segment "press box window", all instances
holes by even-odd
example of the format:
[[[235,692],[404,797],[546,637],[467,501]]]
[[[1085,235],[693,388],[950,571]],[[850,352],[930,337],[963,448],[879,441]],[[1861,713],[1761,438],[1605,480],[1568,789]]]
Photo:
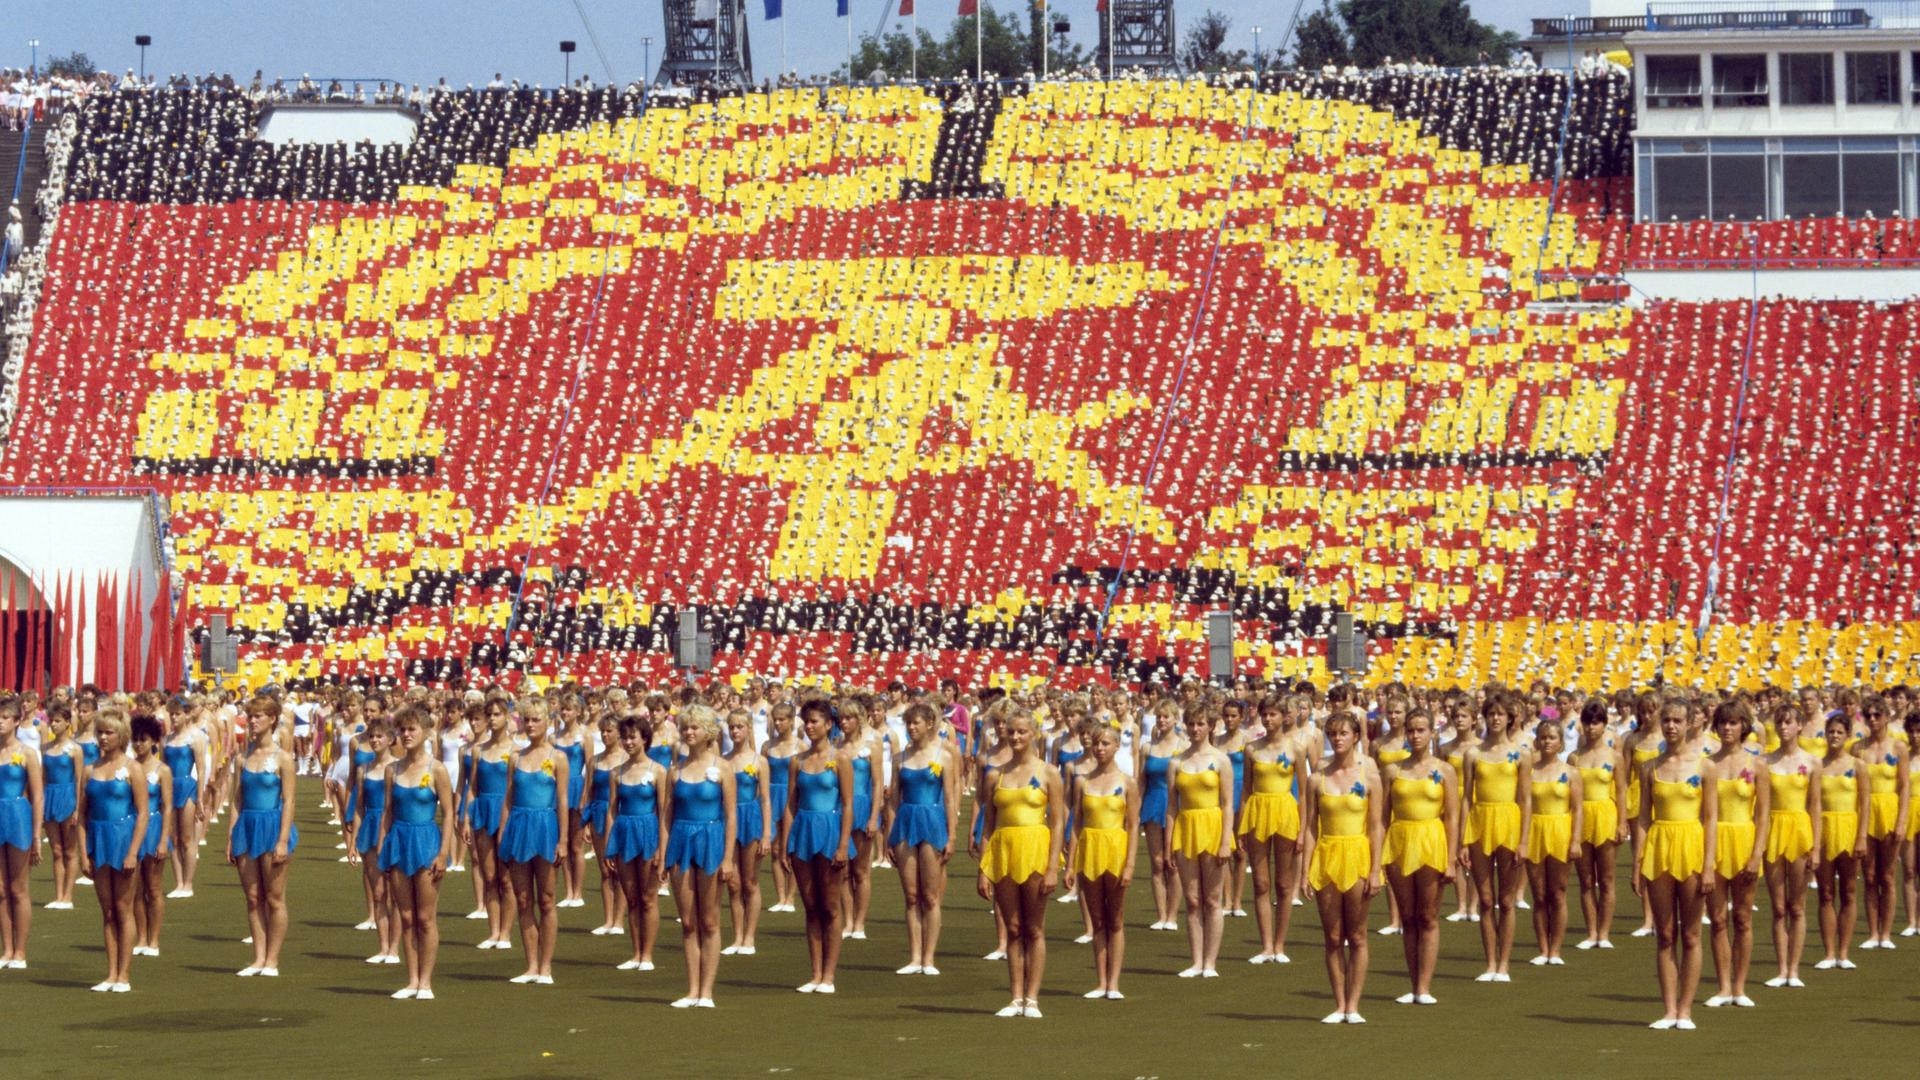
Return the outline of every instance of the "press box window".
[[[1715,107],[1766,107],[1768,103],[1767,61],[1765,55],[1714,55],[1713,60],[1713,95]]]
[[[1788,106],[1831,106],[1834,102],[1833,55],[1826,53],[1783,53],[1779,58],[1782,89],[1782,104]]]
[[[1893,104],[1897,103],[1898,69],[1897,53],[1863,52],[1846,53],[1847,79],[1847,102],[1853,105],[1870,105]]]
[[[1647,107],[1652,108],[1698,108],[1701,104],[1701,59],[1698,55],[1680,56],[1656,56],[1647,57]]]

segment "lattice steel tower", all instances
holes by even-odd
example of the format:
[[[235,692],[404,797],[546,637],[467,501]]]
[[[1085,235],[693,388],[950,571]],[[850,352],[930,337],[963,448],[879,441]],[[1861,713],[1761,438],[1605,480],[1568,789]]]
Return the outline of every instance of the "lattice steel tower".
[[[1172,70],[1176,64],[1176,32],[1173,0],[1107,0],[1100,13],[1100,38],[1097,47],[1099,65],[1110,77],[1115,70],[1142,69],[1161,71]]]
[[[749,85],[753,82],[744,0],[662,0],[665,30],[665,48],[657,80],[665,82],[708,82],[726,85]]]

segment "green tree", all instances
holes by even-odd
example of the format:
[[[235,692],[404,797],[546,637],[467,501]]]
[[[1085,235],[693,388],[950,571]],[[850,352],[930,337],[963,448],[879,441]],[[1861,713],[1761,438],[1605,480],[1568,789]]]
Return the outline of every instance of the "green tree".
[[[987,9],[983,3],[979,34],[981,65],[988,78],[1015,78],[1035,69],[1030,64],[1039,57],[1030,47],[1031,35],[1025,20],[1015,13]],[[921,79],[971,78],[976,72],[976,27],[974,15],[954,18],[944,38],[936,39],[924,29],[920,30],[917,69]],[[906,78],[914,65],[906,32],[894,31],[880,36],[862,35],[853,58],[853,76],[856,81],[870,78],[877,70],[885,77]],[[1065,55],[1056,47],[1051,63],[1078,64],[1077,49]],[[835,78],[845,78],[848,68],[843,64],[835,71]]]
[[[1250,64],[1246,50],[1231,50],[1226,47],[1232,23],[1228,16],[1213,10],[1208,10],[1188,29],[1178,53],[1179,63],[1186,72],[1194,73],[1246,68]]]
[[[1350,50],[1344,27],[1331,5],[1331,0],[1322,0],[1321,8],[1302,19],[1296,30],[1293,65],[1298,69],[1305,71],[1316,71],[1329,63],[1339,68],[1350,62]]]
[[[1482,53],[1500,63],[1518,42],[1515,36],[1474,20],[1466,0],[1340,0],[1339,7],[1351,44],[1352,61],[1363,67],[1377,66],[1389,57],[1397,61],[1425,61],[1445,66],[1464,66],[1476,63]]]
[[[97,67],[86,53],[75,50],[65,55],[50,58],[44,69],[48,75],[77,79],[92,78],[97,72]]]

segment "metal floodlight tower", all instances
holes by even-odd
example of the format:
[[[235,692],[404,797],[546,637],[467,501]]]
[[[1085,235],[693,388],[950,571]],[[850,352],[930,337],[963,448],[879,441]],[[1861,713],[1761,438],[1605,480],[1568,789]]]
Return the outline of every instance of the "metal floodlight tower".
[[[1109,0],[1100,16],[1099,60],[1108,78],[1117,70],[1140,69],[1157,72],[1171,72],[1176,66],[1176,32],[1173,0]]]
[[[748,86],[752,83],[751,61],[744,0],[662,0],[665,35],[662,64],[657,79],[668,82],[708,82],[724,85]]]

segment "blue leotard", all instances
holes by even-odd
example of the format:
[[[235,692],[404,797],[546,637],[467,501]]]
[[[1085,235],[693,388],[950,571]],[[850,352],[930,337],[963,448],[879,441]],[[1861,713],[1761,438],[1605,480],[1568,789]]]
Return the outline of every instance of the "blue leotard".
[[[780,757],[769,755],[765,758],[768,766],[767,779],[767,790],[773,820],[777,823],[785,812],[789,797],[789,779],[791,768],[792,756]]]
[[[945,780],[931,767],[902,767],[898,773],[901,790],[901,798],[888,837],[889,846],[928,844],[936,849],[945,848],[949,839],[947,820]]]
[[[162,853],[161,846],[165,830],[164,816],[168,808],[162,804],[162,790],[160,782],[159,764],[155,763],[148,777],[148,793],[149,819],[139,852],[139,858],[143,860]]]
[[[136,823],[133,807],[132,786],[128,780],[118,779],[102,780],[89,778],[86,787],[88,799],[85,829],[85,840],[88,854],[95,867],[124,870]]]
[[[163,759],[172,773],[172,801],[174,809],[180,809],[196,798],[198,791],[197,762],[197,748],[190,743],[183,745],[164,745],[161,749]]]
[[[637,784],[619,783],[615,785],[614,809],[615,814],[607,839],[606,858],[617,861],[645,861],[653,858],[660,844],[656,786],[650,780]]]
[[[860,754],[852,759],[853,780],[854,786],[852,813],[852,830],[857,833],[867,831],[874,804],[874,778],[868,748],[862,748]]]
[[[754,771],[735,771],[736,789],[736,844],[746,844],[761,840],[763,835],[763,806],[758,777]]]
[[[788,850],[795,858],[808,859],[816,857],[832,859],[839,854],[841,825],[842,799],[837,768],[832,767],[816,773],[796,767],[792,774],[797,793],[797,804],[788,839]]]
[[[77,806],[77,771],[70,753],[57,751],[44,754],[42,759],[43,779],[43,820],[50,823],[69,821],[73,816]]]
[[[476,756],[467,808],[467,822],[476,833],[497,833],[502,825],[501,813],[508,785],[510,763],[506,760],[492,761]]]
[[[573,811],[583,811],[585,789],[589,778],[586,763],[585,746],[579,742],[559,744],[558,748],[564,753],[569,765],[568,804]]]
[[[242,767],[240,775],[240,804],[231,828],[231,843],[234,854],[244,859],[271,854],[278,843],[283,805],[280,771],[272,767],[258,771]],[[297,826],[289,826],[288,854],[297,849],[298,837]]]
[[[352,753],[351,761],[354,769],[363,770],[379,756],[374,751],[356,749]],[[357,801],[359,792],[356,788],[348,792],[347,812],[346,819],[353,822],[358,816]]]
[[[716,873],[724,856],[724,792],[721,784],[714,780],[691,781],[675,779],[672,791],[672,815],[665,861],[670,868],[685,870],[696,867],[703,873]]]
[[[24,853],[33,851],[34,825],[28,791],[27,754],[17,748],[4,760],[0,760],[0,846],[12,847]]]
[[[362,772],[359,795],[360,821],[354,841],[356,851],[365,857],[374,856],[380,838],[381,822],[386,796],[387,783],[384,774],[377,778]]]
[[[428,783],[403,784],[396,774],[392,788],[392,820],[378,854],[378,865],[383,870],[398,870],[409,877],[432,865],[440,852],[442,831],[436,820],[439,795],[431,780],[432,773],[429,769],[420,777]]]
[[[515,767],[512,800],[499,845],[499,858],[509,862],[529,862],[539,858],[554,862],[559,834],[559,823],[557,811],[558,782],[555,775],[542,768],[528,770]]]
[[[612,774],[610,769],[597,767],[592,770],[591,781],[586,793],[586,804],[581,808],[582,822],[589,828],[597,830],[603,827],[608,802],[611,797]]]

